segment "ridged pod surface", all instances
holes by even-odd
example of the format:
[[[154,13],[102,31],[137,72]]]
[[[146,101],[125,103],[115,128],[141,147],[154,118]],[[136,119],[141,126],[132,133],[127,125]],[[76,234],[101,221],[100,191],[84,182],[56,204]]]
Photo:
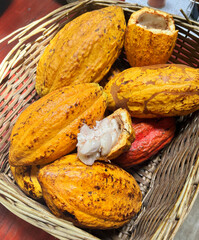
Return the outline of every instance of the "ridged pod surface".
[[[144,66],[156,64],[165,64],[168,60],[171,55],[177,39],[178,32],[175,28],[173,17],[167,13],[157,10],[147,8],[143,8],[140,10],[135,12],[131,15],[127,25],[125,36],[125,41],[124,46],[126,54],[128,61],[132,67]]]
[[[77,142],[77,134],[83,123],[85,123],[90,126],[95,125],[96,120],[100,120],[103,118],[106,107],[106,95],[101,87],[96,83],[87,83],[85,84],[80,84],[63,88],[52,92],[33,103],[22,112],[13,128],[11,135],[11,143],[9,155],[9,159],[10,165],[17,166],[37,164],[44,165],[55,160],[60,157],[74,150]]]
[[[16,182],[20,189],[27,195],[36,200],[41,200],[43,199],[42,190],[37,178],[39,171],[41,167],[40,165],[35,165],[31,166],[22,166],[16,167],[10,166],[11,171]]]
[[[75,224],[81,227],[102,229],[117,228],[125,224],[140,210],[142,202],[141,201],[142,197],[140,189],[134,178],[127,172],[115,165],[101,162],[96,162],[91,166],[86,165],[79,160],[76,154],[72,154],[63,157],[56,161],[41,169],[38,176],[38,179],[42,187],[43,195],[47,205],[54,215],[71,221]]]
[[[199,70],[185,65],[175,64],[158,64],[160,65],[155,65],[143,67],[136,67],[130,68],[118,74],[108,82],[108,83],[105,87],[105,91],[108,96],[108,108],[113,111],[118,108],[125,108],[130,112],[131,116],[141,118],[155,118],[173,116],[179,116],[186,115],[199,109]]]
[[[73,84],[89,82],[98,82],[103,78],[119,55],[124,43],[124,34],[126,27],[126,22],[122,8],[115,6],[111,6],[102,9],[89,12],[83,14],[65,25],[65,27],[59,31],[46,48],[38,64],[36,80],[36,87],[37,93],[41,96],[61,87]]]
[[[176,123],[175,118],[171,117],[166,118],[154,119],[144,119],[132,118],[132,125],[135,132],[135,141],[131,145],[130,149],[118,157],[118,158],[113,160],[113,162],[124,168],[129,168],[133,166],[141,163],[147,160],[153,156],[166,146],[173,139],[175,132],[176,127]]]

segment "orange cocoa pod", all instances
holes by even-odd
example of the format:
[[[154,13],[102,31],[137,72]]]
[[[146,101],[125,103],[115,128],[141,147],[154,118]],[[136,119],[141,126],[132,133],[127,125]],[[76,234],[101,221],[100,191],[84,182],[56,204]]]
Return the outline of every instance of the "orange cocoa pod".
[[[57,216],[73,222],[77,226],[96,229],[108,229],[120,227],[129,221],[140,210],[142,203],[142,195],[139,186],[133,176],[121,168],[115,165],[98,161],[91,166],[89,166],[83,163],[78,159],[77,154],[69,154],[44,167],[39,171],[38,178],[42,188],[42,193],[47,205],[53,214]]]
[[[166,117],[183,116],[191,113],[199,109],[199,69],[180,64],[160,64],[144,67],[131,67],[114,76],[106,85],[104,89],[108,97],[107,109],[113,111],[119,108],[124,108],[128,110],[132,117],[141,118],[159,118]]]
[[[52,162],[58,158],[73,151],[76,147],[77,141],[77,135],[81,126],[85,123],[89,126],[94,126],[96,122],[100,120],[104,117],[104,113],[106,109],[106,95],[101,87],[96,83],[87,83],[83,84],[79,84],[56,90],[41,98],[26,108],[21,114],[17,120],[12,130],[11,137],[11,143],[9,153],[9,162],[11,166],[43,165]]]
[[[37,92],[41,97],[56,89],[66,86],[80,83],[93,82],[99,83],[110,69],[113,64],[120,54],[124,43],[124,35],[126,27],[126,23],[124,13],[122,8],[118,6],[112,6],[85,13],[81,15],[65,25],[56,35],[45,49],[41,57],[37,68],[36,83],[35,87]]]
[[[174,136],[176,127],[176,123],[175,118],[169,117],[168,118],[152,119],[142,119],[132,118],[132,122],[135,133],[135,140],[132,144],[130,150],[120,155],[117,159],[111,160],[119,165],[124,168],[130,168],[131,166],[139,164],[147,160],[153,156],[157,153],[171,141]]]

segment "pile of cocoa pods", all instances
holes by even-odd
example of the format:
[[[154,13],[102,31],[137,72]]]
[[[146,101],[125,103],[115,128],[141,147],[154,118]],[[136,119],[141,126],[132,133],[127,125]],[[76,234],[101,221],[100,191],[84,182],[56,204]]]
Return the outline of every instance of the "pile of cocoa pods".
[[[35,88],[40,98],[25,109],[18,118],[13,128],[10,140],[9,163],[16,182],[26,195],[38,201],[44,201],[54,215],[71,221],[76,225],[83,228],[108,229],[121,227],[140,211],[142,204],[142,195],[138,184],[132,176],[125,170],[135,165],[140,164],[156,154],[171,141],[175,134],[176,124],[176,117],[189,114],[199,109],[199,70],[186,65],[172,64],[166,64],[175,46],[178,33],[171,15],[154,9],[144,8],[133,13],[127,23],[122,7],[112,6],[89,12],[84,13],[65,25],[56,35],[45,49],[38,63]],[[114,64],[123,53],[129,67],[115,69]]]

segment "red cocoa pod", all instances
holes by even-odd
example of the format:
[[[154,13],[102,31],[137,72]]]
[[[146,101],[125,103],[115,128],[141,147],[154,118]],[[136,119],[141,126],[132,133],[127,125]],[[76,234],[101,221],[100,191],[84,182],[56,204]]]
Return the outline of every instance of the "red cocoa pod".
[[[166,118],[142,119],[132,118],[133,127],[135,132],[135,140],[132,144],[130,149],[112,161],[117,164],[124,168],[130,168],[130,167],[141,163],[147,160],[153,156],[167,144],[171,141],[174,136],[176,127],[176,123],[175,118],[171,117]]]

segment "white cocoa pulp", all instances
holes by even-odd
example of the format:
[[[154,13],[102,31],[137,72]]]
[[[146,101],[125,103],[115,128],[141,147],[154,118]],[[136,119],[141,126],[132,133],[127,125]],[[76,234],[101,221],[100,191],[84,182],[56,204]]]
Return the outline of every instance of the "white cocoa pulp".
[[[138,21],[138,24],[147,28],[152,29],[150,28],[164,30],[168,30],[168,24],[166,18],[165,18],[162,16],[157,14],[147,13],[142,13],[139,17],[137,21]]]
[[[118,141],[119,137],[121,133],[120,127],[118,123],[115,118],[111,119],[105,118],[103,120],[99,121],[96,122],[96,126],[95,127],[91,129],[90,127],[85,124],[81,127],[80,132],[77,136],[77,153],[80,160],[84,163],[88,165],[93,165],[94,161],[99,159],[104,156],[108,155],[113,147],[115,146]]]

